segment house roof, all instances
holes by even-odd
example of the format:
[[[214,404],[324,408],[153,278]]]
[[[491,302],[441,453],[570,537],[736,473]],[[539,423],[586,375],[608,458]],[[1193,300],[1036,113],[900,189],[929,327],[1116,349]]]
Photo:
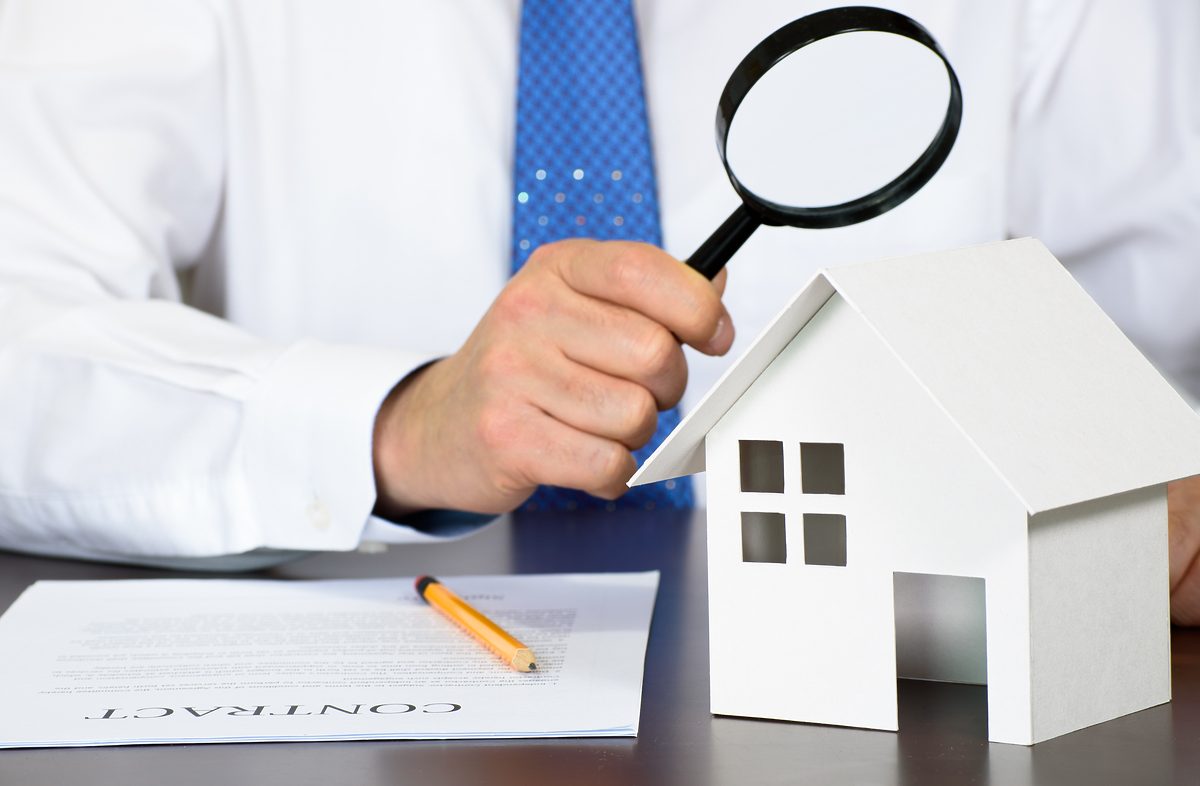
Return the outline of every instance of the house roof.
[[[703,471],[705,435],[836,291],[859,314],[1017,496],[1031,514],[1200,473],[1200,419],[1039,241],[1022,239],[950,251],[864,263],[819,271],[633,476],[631,486]]]

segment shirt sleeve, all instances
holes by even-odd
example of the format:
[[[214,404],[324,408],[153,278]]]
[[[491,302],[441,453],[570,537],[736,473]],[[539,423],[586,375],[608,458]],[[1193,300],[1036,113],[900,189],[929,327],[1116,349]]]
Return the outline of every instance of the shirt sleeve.
[[[263,550],[342,550],[356,547],[375,502],[371,444],[376,410],[395,382],[429,359],[398,351],[307,341],[287,345],[265,341],[181,303],[179,271],[205,257],[222,209],[224,138],[220,24],[204,2],[184,0],[117,0],[101,3],[61,0],[9,0],[0,5],[0,436],[0,548],[95,558],[205,557]]]
[[[1162,0],[1128,3],[1117,0],[1028,0],[1024,17],[1022,60],[1017,77],[1008,199],[1011,235],[1040,237],[1147,357],[1190,399],[1200,394],[1200,251],[1200,4]]]

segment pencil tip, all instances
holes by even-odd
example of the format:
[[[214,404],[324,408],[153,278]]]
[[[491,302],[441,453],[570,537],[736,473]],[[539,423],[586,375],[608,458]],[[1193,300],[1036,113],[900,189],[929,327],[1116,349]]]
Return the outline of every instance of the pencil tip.
[[[537,664],[532,662],[529,666],[529,670],[532,671],[536,671],[537,669]]]

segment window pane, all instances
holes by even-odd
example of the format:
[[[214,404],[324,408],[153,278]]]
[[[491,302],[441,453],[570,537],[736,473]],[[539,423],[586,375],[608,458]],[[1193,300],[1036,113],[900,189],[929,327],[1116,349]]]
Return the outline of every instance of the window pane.
[[[803,519],[805,563],[812,565],[822,565],[845,566],[847,561],[847,548],[846,517],[840,514],[811,514],[805,513]]]
[[[752,512],[742,512],[742,558],[744,562],[786,563],[785,519],[782,513]]]
[[[832,494],[843,495],[845,491],[844,446],[840,443],[801,443],[801,470],[802,492],[808,494]]]
[[[741,483],[741,491],[758,492],[783,493],[784,489],[783,446],[781,441],[739,440]]]

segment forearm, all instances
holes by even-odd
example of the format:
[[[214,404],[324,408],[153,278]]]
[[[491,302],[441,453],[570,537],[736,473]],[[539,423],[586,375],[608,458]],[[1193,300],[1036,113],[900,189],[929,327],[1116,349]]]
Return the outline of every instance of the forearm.
[[[0,431],[7,436],[0,454],[0,546],[41,551],[81,550],[101,555],[190,556],[236,553],[262,547],[286,549],[353,549],[375,502],[371,452],[375,414],[386,393],[421,360],[405,353],[309,342],[283,346],[263,342],[223,322],[173,302],[54,299],[10,283],[0,287],[5,303],[0,350]]]

